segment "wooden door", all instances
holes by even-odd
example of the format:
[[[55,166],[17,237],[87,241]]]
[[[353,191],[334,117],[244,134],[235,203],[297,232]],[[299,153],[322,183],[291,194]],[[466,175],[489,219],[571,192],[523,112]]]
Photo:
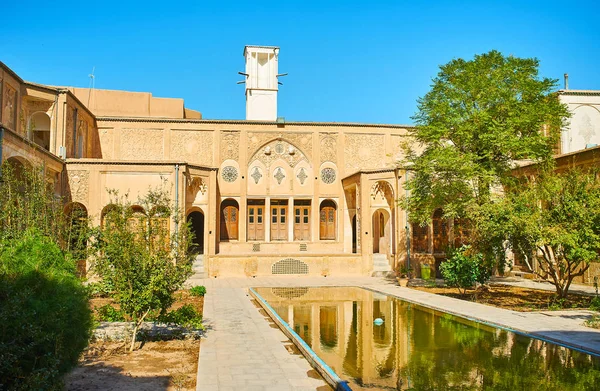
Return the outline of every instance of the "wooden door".
[[[287,217],[287,205],[271,205],[271,240],[276,241],[288,241]]]
[[[248,241],[264,241],[265,237],[264,222],[264,213],[265,205],[248,205]]]
[[[294,240],[302,241],[306,241],[310,240],[310,205],[294,205]]]
[[[336,211],[335,204],[326,201],[322,203],[320,211],[320,240],[336,240]]]
[[[238,240],[238,229],[239,211],[237,205],[226,204],[222,206],[221,221],[220,228],[221,240]]]

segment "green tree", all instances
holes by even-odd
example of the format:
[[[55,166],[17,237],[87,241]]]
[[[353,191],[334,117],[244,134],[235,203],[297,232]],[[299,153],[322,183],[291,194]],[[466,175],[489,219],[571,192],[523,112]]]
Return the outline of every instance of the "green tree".
[[[480,234],[498,247],[502,244],[521,256],[541,278],[549,280],[555,287],[558,298],[566,298],[573,279],[584,274],[592,262],[600,261],[600,184],[595,173],[585,173],[578,170],[571,170],[564,173],[543,172],[533,180],[511,188],[505,196],[487,204],[481,211],[478,230]]]
[[[103,217],[103,225],[99,230],[95,241],[96,253],[93,268],[108,286],[115,287],[112,296],[134,325],[130,350],[134,349],[138,330],[148,315],[163,316],[175,300],[173,293],[182,287],[187,278],[192,274],[191,265],[191,256],[188,250],[191,239],[189,226],[181,223],[182,219],[178,211],[172,207],[172,203],[165,189],[150,190],[144,197],[139,199],[136,208],[129,200],[127,196],[120,196],[114,191],[110,192],[112,199],[111,206]],[[171,220],[180,226],[173,234],[169,226]]]
[[[503,56],[498,50],[476,56],[472,60],[456,59],[441,67],[428,93],[418,101],[418,111],[413,118],[417,126],[410,132],[417,142],[417,148],[407,150],[407,157],[403,164],[415,170],[407,182],[407,187],[412,193],[404,202],[411,213],[411,220],[423,224],[430,221],[434,210],[442,207],[446,218],[472,218],[478,205],[487,203],[495,187],[500,187],[511,179],[511,171],[515,166],[514,162],[521,159],[530,159],[540,162],[550,160],[553,148],[557,143],[560,129],[569,114],[565,105],[561,104],[553,92],[557,85],[557,80],[540,77],[538,73],[539,60]]]
[[[87,345],[92,330],[92,317],[85,288],[75,274],[75,264],[51,239],[34,230],[28,230],[20,235],[18,239],[0,241],[0,388],[8,390],[61,390],[63,376],[76,366],[80,354]]]
[[[0,242],[7,243],[17,243],[29,230],[34,230],[52,241],[63,250],[74,255],[73,260],[81,260],[87,258],[88,241],[90,233],[87,216],[79,215],[79,209],[74,209],[70,215],[65,213],[64,207],[65,200],[55,194],[54,189],[47,181],[42,167],[27,167],[15,161],[6,160],[0,167]]]

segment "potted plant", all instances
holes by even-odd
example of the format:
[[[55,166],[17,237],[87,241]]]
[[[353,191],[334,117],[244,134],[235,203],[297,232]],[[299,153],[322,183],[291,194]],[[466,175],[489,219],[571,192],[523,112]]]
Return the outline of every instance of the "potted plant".
[[[399,276],[397,279],[400,286],[406,287],[408,283],[409,280],[412,279],[413,274],[413,270],[412,267],[401,266],[400,269]]]

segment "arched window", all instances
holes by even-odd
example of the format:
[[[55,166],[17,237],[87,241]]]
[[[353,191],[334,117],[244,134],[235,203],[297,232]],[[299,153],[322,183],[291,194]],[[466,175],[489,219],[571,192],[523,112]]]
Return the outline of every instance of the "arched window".
[[[77,260],[82,260],[86,258],[85,253],[87,246],[86,228],[88,223],[88,212],[84,205],[80,203],[69,203],[65,209],[65,212],[68,217],[69,228],[67,242],[68,240],[69,247]]]
[[[416,222],[412,224],[413,251],[416,253],[428,253],[429,226],[422,226]]]
[[[337,218],[336,213],[337,212],[336,205],[332,200],[326,200],[321,203],[320,208],[320,240],[336,240],[336,222]]]
[[[469,244],[470,232],[470,221],[464,218],[458,218],[454,220],[454,247],[458,248],[464,245]]]
[[[233,240],[238,240],[239,218],[239,206],[236,200],[231,199],[227,199],[221,203],[220,233],[220,240],[224,241]]]
[[[434,213],[433,218],[433,249],[434,253],[445,253],[447,249],[448,245],[448,224],[447,220],[443,218],[443,213],[441,209],[437,209]]]
[[[116,205],[114,204],[110,204],[105,206],[102,210],[101,215],[101,228],[104,229],[108,227],[113,226],[114,222],[115,215],[119,209],[120,208]],[[111,222],[111,217],[113,220],[112,224]]]
[[[29,121],[29,128],[30,136],[33,142],[45,149],[48,150],[50,149],[50,131],[51,125],[50,117],[44,112],[35,112],[31,117]]]

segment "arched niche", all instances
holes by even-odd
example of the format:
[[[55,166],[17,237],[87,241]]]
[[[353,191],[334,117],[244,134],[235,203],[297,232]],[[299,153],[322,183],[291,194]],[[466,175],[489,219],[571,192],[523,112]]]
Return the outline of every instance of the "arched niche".
[[[29,120],[28,129],[30,137],[34,143],[38,145],[47,150],[51,149],[50,148],[50,144],[51,122],[50,116],[45,112],[35,112],[30,116]]]
[[[227,198],[221,202],[220,209],[220,240],[224,241],[239,240],[239,203],[235,199]]]

